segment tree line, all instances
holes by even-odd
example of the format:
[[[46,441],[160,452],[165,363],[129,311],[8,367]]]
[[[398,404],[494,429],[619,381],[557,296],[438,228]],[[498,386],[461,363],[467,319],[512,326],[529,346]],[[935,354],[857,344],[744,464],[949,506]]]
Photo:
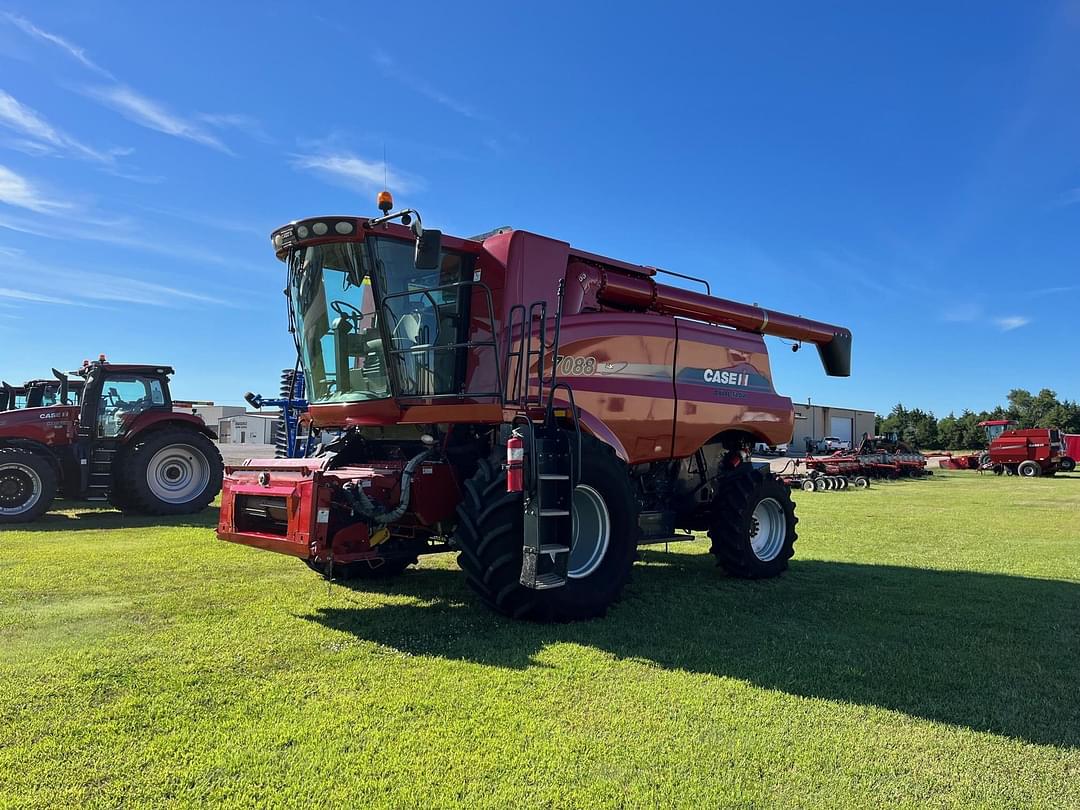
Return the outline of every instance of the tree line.
[[[980,421],[996,419],[1015,419],[1021,428],[1054,427],[1066,433],[1080,434],[1080,402],[1059,400],[1055,391],[1046,388],[1035,394],[1023,389],[1013,389],[1008,393],[1008,406],[999,406],[991,411],[974,412],[966,409],[959,415],[951,412],[940,420],[931,412],[917,408],[909,409],[898,403],[887,416],[876,415],[876,430],[878,434],[895,432],[907,443],[921,450],[982,449],[987,445],[984,429],[977,426]]]

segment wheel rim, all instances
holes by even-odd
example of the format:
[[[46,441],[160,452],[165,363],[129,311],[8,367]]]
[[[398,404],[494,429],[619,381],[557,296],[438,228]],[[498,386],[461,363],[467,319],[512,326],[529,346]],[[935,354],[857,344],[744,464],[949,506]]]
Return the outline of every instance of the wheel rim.
[[[165,503],[174,504],[188,503],[203,493],[208,485],[210,478],[210,466],[202,451],[190,445],[177,444],[166,446],[153,455],[148,465],[146,475],[148,487],[154,496]]]
[[[751,548],[756,557],[763,562],[769,562],[776,558],[783,547],[787,531],[787,519],[783,507],[774,498],[765,498],[758,502],[751,516],[750,537]]]
[[[578,485],[574,491],[572,504],[573,522],[573,534],[568,563],[568,576],[574,580],[590,576],[602,562],[610,542],[610,517],[605,501],[598,491],[587,485]]]
[[[34,469],[24,464],[11,462],[0,465],[0,515],[20,515],[31,509],[41,499],[43,488],[41,478]]]

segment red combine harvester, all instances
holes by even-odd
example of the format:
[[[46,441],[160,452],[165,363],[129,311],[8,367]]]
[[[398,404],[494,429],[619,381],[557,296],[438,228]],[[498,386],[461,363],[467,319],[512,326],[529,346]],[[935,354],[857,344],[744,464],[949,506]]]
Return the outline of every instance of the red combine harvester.
[[[947,469],[970,469],[991,470],[996,474],[1020,475],[1024,477],[1037,477],[1041,475],[1053,475],[1060,470],[1073,469],[1076,465],[1072,458],[1063,462],[1064,450],[1060,430],[1046,428],[1018,429],[1016,420],[986,420],[977,424],[985,430],[988,442],[988,449],[979,453],[959,456],[947,456],[941,460],[940,466]]]
[[[186,514],[203,510],[219,493],[223,471],[222,459],[211,439],[217,438],[198,416],[173,411],[168,380],[174,370],[165,366],[110,364],[102,356],[99,361],[85,364],[76,374],[80,379],[72,381],[58,372],[57,404],[0,412],[0,524],[29,522],[44,514],[59,491],[68,499],[109,502],[126,512],[165,515]],[[82,404],[75,404],[68,387],[79,387]]]
[[[764,333],[816,344],[827,374],[849,375],[851,336],[847,329],[710,296],[658,283],[659,270],[595,255],[542,235],[507,229],[466,240],[423,229],[415,210],[390,212],[389,194],[380,194],[381,218],[320,217],[296,221],[271,234],[275,254],[286,265],[290,323],[308,384],[309,412],[313,427],[343,431],[313,458],[253,460],[226,470],[218,535],[226,540],[296,556],[328,578],[361,578],[397,575],[423,554],[455,550],[469,585],[494,609],[518,618],[559,622],[602,615],[624,588],[639,544],[690,538],[677,530],[708,530],[718,562],[734,576],[773,577],[786,568],[796,540],[794,507],[788,487],[749,461],[752,444],[789,442],[794,422],[792,403],[773,389]]]

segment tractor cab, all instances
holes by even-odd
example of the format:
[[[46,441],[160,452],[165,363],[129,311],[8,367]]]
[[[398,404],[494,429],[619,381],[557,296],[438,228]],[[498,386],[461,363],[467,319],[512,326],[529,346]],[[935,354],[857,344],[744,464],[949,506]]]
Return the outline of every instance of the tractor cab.
[[[81,400],[79,414],[80,434],[95,439],[117,439],[132,431],[144,413],[154,411],[172,413],[172,402],[169,389],[169,376],[175,372],[169,366],[110,364],[103,357],[94,363],[85,362],[83,367],[72,373],[80,377]]]
[[[1018,427],[1018,423],[1014,420],[1006,420],[987,420],[979,423],[978,426],[983,427],[986,435],[988,445],[1001,436],[1004,432],[1014,430]]]

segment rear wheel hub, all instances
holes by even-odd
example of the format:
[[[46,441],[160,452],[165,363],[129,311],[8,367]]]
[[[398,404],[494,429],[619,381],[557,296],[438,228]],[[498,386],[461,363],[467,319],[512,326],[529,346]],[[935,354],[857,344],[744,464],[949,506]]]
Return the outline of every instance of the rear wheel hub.
[[[147,484],[153,495],[163,502],[171,504],[185,504],[200,496],[209,484],[211,471],[209,462],[200,449],[190,445],[178,444],[164,447],[151,458],[146,471]]]

